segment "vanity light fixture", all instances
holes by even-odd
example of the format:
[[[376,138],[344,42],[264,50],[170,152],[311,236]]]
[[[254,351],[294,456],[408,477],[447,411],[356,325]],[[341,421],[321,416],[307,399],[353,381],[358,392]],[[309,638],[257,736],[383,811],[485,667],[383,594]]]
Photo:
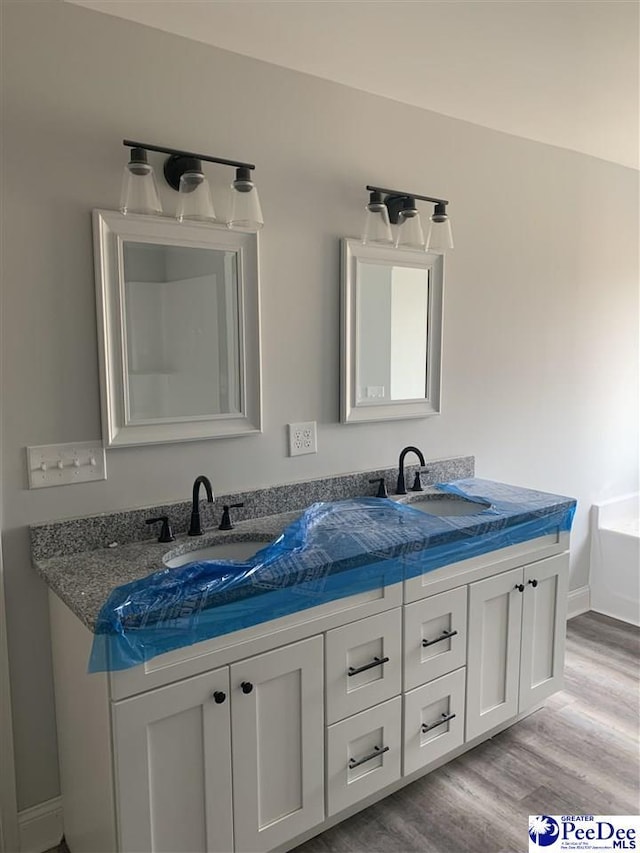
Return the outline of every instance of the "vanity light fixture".
[[[416,249],[421,249],[425,247],[425,240],[421,222],[414,197],[406,196],[402,202],[402,206],[397,217],[397,228],[395,246]]]
[[[187,220],[212,221],[217,220],[213,204],[209,183],[202,170],[201,161],[194,158],[186,171],[180,175],[178,190],[179,196],[176,217],[180,222]]]
[[[120,208],[123,213],[162,213],[152,168],[147,161],[147,151],[153,151],[169,155],[165,161],[163,170],[166,181],[179,195],[176,217],[180,222],[195,220],[213,222],[216,218],[209,184],[202,169],[202,161],[234,167],[236,171],[236,178],[233,183],[232,212],[227,226],[231,229],[247,231],[258,231],[264,224],[257,188],[251,179],[251,171],[256,168],[253,164],[184,151],[125,139],[122,145],[132,149],[131,162],[126,166]],[[141,178],[146,181],[146,191],[140,190],[141,181],[134,182],[132,178]],[[154,186],[155,198],[148,186]]]
[[[430,224],[426,244],[427,250],[444,251],[454,247],[451,225],[449,218],[446,211],[446,203],[440,202],[435,205],[433,214],[430,217]]]
[[[255,231],[259,230],[263,227],[264,221],[257,189],[251,178],[249,167],[241,166],[236,169],[236,177],[231,186],[232,192],[232,205],[230,219],[227,226],[232,229]]]
[[[120,210],[124,213],[162,214],[162,209],[152,166],[148,163],[146,151],[140,147],[132,147],[130,158],[124,170],[121,192]]]
[[[370,194],[370,200],[366,207],[366,214],[365,225],[362,238],[363,244],[377,243],[378,244],[389,245],[393,243],[393,240],[388,210],[383,200],[382,193],[373,190]]]
[[[443,251],[454,248],[450,221],[447,212],[447,200],[368,185],[367,189],[370,193],[370,197],[362,240],[363,244],[374,243],[392,243],[390,223],[398,227],[394,246],[399,247],[424,249],[428,251]],[[430,225],[426,241],[416,204],[416,200],[434,203],[434,211],[430,218]],[[386,220],[388,231],[383,227]]]

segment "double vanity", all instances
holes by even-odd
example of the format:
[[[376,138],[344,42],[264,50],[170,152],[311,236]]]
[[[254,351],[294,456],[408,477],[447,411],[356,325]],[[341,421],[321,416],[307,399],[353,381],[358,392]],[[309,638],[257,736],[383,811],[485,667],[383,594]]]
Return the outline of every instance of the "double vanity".
[[[472,457],[426,462],[417,447],[400,454],[399,470],[384,469],[215,497],[204,475],[194,482],[193,501],[31,526],[33,564],[49,587],[59,757],[65,836],[71,853],[261,853],[285,851],[431,771],[534,710],[562,685],[572,499],[475,479]],[[93,211],[103,441],[107,449],[256,435],[262,431],[258,234],[127,211]],[[444,273],[443,253],[347,239],[342,240],[340,418],[347,431],[364,424],[432,416],[441,412]],[[315,451],[315,441],[299,446],[290,439],[290,456]],[[436,202],[436,224],[446,221],[446,201]],[[377,190],[404,204],[416,198]],[[404,468],[407,454],[421,465]]]
[[[562,685],[570,529],[574,500],[465,477],[443,488],[430,487],[395,499],[355,498],[363,482],[384,470],[309,486],[344,499],[308,513],[292,510],[239,520],[231,531],[215,531],[165,544],[150,540],[125,542],[84,552],[63,546],[64,523],[32,528],[35,566],[49,584],[65,837],[72,853],[95,851],[209,851],[213,853],[287,850],[421,776],[530,713]],[[315,576],[277,589],[256,585],[246,599],[260,620],[185,646],[173,637],[172,649],[126,669],[86,673],[100,610],[115,587],[140,580],[164,564],[178,572],[194,559],[243,560],[259,574],[272,550],[286,546],[292,529],[299,538],[287,557],[290,566],[314,556]],[[324,571],[317,557],[319,544],[339,539],[341,506],[349,515],[350,535],[370,562],[328,559]],[[380,517],[380,539],[358,529],[356,512],[368,520]],[[209,607],[223,625],[238,601],[225,599]],[[297,603],[274,618],[269,604],[285,593]],[[352,588],[349,579],[357,574],[370,580]],[[169,634],[178,624],[157,623]],[[111,531],[102,518],[102,535],[108,539]],[[56,556],[46,556],[54,541]]]

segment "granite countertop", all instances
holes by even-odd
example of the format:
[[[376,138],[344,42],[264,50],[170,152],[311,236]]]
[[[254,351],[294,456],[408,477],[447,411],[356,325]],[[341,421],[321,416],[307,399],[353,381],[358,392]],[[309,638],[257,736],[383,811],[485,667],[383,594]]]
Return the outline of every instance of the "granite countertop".
[[[141,579],[164,568],[163,557],[168,554],[173,557],[191,550],[197,550],[212,545],[232,542],[258,540],[267,544],[279,536],[283,529],[301,515],[301,510],[237,522],[232,531],[206,530],[201,537],[178,536],[172,543],[160,543],[153,539],[68,555],[33,561],[34,567],[47,584],[88,628],[93,631],[101,608],[114,588]]]
[[[168,554],[172,556],[218,543],[257,540],[267,544],[277,539],[284,530],[300,529],[300,525],[291,526],[302,514],[302,509],[238,522],[232,531],[209,530],[199,538],[181,536],[169,544],[159,543],[154,539],[59,556],[34,558],[34,566],[50,587],[90,630],[94,631],[100,610],[113,590],[163,569],[163,557]],[[403,521],[402,538],[398,538],[397,525],[393,531],[382,523],[379,541],[371,540],[371,526],[358,541],[361,555],[369,549],[386,559],[421,552],[428,549],[449,551],[460,541],[468,548],[469,541],[494,540],[503,531],[525,526],[528,522],[572,513],[576,505],[573,499],[468,477],[440,487],[427,487],[422,493],[411,493],[400,501],[410,505],[412,501],[456,496],[481,501],[478,512],[470,515],[450,517],[430,515],[412,509],[399,514]],[[345,502],[353,512],[360,504],[363,508],[384,509],[380,499],[364,498]],[[338,559],[325,566],[325,570],[340,572],[357,563]],[[357,526],[352,523],[346,535],[357,540],[359,532]],[[333,511],[333,524],[339,523],[340,504],[327,505],[338,508]],[[332,541],[332,531],[324,532],[323,548]],[[259,594],[265,591],[254,587],[253,591],[243,589],[243,595]],[[380,516],[398,517],[385,502],[389,512]],[[303,550],[298,553],[298,559],[306,554]]]

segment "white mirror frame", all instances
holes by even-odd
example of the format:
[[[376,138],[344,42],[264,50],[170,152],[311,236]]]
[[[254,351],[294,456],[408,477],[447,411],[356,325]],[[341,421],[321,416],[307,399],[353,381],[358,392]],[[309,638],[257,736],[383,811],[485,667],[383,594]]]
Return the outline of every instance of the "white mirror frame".
[[[103,439],[107,447],[130,446],[239,436],[261,432],[260,318],[258,260],[258,234],[230,230],[215,224],[181,223],[167,217],[120,213],[115,211],[93,210],[93,226]],[[131,423],[126,422],[125,336],[123,242],[127,240],[185,247],[193,247],[235,252],[237,257],[240,371],[240,412]]]
[[[340,406],[342,423],[356,423],[427,417],[440,414],[444,267],[444,255],[437,253],[367,244],[355,239],[343,239],[341,255],[341,383]],[[424,268],[429,274],[426,394],[424,398],[383,402],[357,401],[357,354],[358,350],[357,327],[357,280],[358,262],[417,268]]]

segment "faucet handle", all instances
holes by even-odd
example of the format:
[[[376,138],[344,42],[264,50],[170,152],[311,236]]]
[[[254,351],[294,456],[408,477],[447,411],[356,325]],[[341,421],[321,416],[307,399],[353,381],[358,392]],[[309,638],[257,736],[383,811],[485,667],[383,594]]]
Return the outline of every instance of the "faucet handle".
[[[418,469],[415,473],[413,486],[411,487],[411,491],[418,492],[422,491],[423,489],[421,481],[420,471]]]
[[[378,489],[376,497],[383,498],[389,497],[388,496],[385,479],[384,476],[380,478],[374,478],[369,480],[369,483],[373,484],[378,483]]]
[[[223,505],[223,512],[220,524],[218,528],[220,530],[229,530],[233,529],[233,525],[231,522],[230,509],[235,508],[243,508],[245,503],[241,502],[229,505]]]
[[[171,542],[175,540],[168,516],[165,515],[154,518],[149,518],[144,521],[148,525],[157,523],[161,523],[162,525],[159,537],[158,538],[158,542],[163,543]]]

